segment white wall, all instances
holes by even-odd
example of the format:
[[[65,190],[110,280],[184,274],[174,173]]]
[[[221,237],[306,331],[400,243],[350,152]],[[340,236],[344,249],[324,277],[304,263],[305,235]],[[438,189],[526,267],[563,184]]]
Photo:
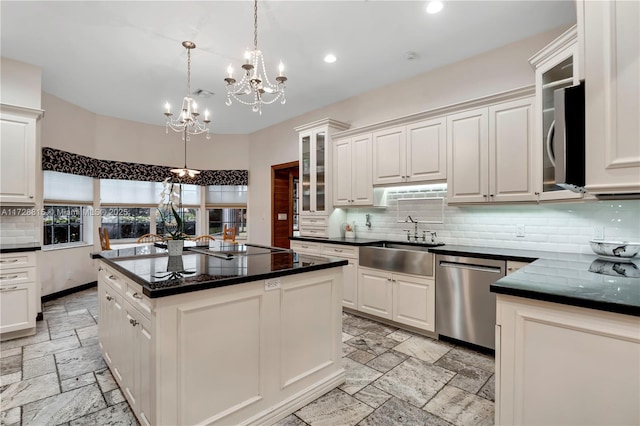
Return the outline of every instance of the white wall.
[[[41,68],[33,65],[3,57],[0,60],[0,79],[2,91],[0,89],[0,103],[35,109],[41,109]]]
[[[269,217],[271,210],[270,165],[298,160],[298,138],[292,128],[327,117],[349,123],[354,128],[500,92],[534,84],[534,71],[528,63],[530,57],[563,32],[567,28],[560,28],[432,71],[328,106],[300,116],[250,135],[250,186],[248,208],[248,227],[251,241],[260,244],[270,244],[271,234]]]
[[[440,241],[447,244],[580,253],[592,253],[589,244],[596,228],[603,230],[606,240],[629,241],[640,241],[640,201],[631,200],[621,201],[597,201],[561,203],[459,206],[446,206],[444,210],[444,224],[418,223],[419,237],[424,229],[436,231]],[[410,199],[446,197],[446,184],[420,187],[388,188],[386,192],[386,208],[369,208],[347,209],[347,222],[356,224],[356,235],[361,238],[405,240],[407,235],[402,229],[410,229],[414,235],[414,224],[402,222],[409,214],[413,219],[424,215],[425,208],[402,209],[402,214],[398,215],[398,199]],[[516,237],[516,225],[525,225],[525,237]],[[368,212],[372,228],[365,227],[365,216]]]

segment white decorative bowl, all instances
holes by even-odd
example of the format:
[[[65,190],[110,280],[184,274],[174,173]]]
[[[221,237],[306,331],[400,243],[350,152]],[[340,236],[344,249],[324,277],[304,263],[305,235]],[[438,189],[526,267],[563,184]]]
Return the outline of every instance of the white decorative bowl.
[[[626,259],[629,260],[635,256],[640,250],[640,243],[636,243],[617,241],[591,240],[590,243],[591,249],[599,256],[604,258],[622,260]]]

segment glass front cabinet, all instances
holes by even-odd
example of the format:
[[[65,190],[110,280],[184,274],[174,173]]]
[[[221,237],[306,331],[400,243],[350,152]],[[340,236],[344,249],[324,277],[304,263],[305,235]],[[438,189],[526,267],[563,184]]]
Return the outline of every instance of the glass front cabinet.
[[[301,236],[326,236],[327,218],[333,210],[331,189],[332,189],[330,160],[331,156],[331,133],[348,129],[349,125],[332,119],[324,119],[306,125],[295,128],[299,135],[299,188],[298,195],[299,199],[300,231]]]

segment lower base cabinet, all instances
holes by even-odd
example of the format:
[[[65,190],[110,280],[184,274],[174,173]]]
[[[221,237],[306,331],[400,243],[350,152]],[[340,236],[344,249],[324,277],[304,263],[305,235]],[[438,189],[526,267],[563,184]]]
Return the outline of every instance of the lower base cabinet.
[[[496,358],[496,425],[640,425],[640,317],[503,295],[497,295]]]
[[[333,268],[280,277],[278,289],[267,289],[263,280],[151,299],[141,294],[141,287],[102,262],[98,283],[99,307],[99,347],[114,377],[140,423],[144,425],[193,425],[272,424],[343,383],[345,376],[341,361],[341,312],[342,268]]]
[[[358,270],[358,310],[362,312],[432,332],[435,332],[435,281],[431,278],[395,273],[361,267]]]
[[[32,335],[36,334],[36,319],[38,312],[39,290],[38,292],[39,282],[37,268],[37,254],[33,252],[18,252],[16,253],[7,253],[0,255],[0,340],[5,340]]]

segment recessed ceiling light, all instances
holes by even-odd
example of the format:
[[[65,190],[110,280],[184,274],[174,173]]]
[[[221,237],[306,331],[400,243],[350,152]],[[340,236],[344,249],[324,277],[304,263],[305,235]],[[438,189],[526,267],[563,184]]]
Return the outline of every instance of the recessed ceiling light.
[[[435,14],[441,11],[442,10],[444,6],[443,2],[439,1],[431,1],[427,4],[426,11],[427,13],[431,14]]]
[[[336,62],[337,59],[335,55],[331,54],[329,54],[325,56],[324,61],[327,63],[332,63]]]

